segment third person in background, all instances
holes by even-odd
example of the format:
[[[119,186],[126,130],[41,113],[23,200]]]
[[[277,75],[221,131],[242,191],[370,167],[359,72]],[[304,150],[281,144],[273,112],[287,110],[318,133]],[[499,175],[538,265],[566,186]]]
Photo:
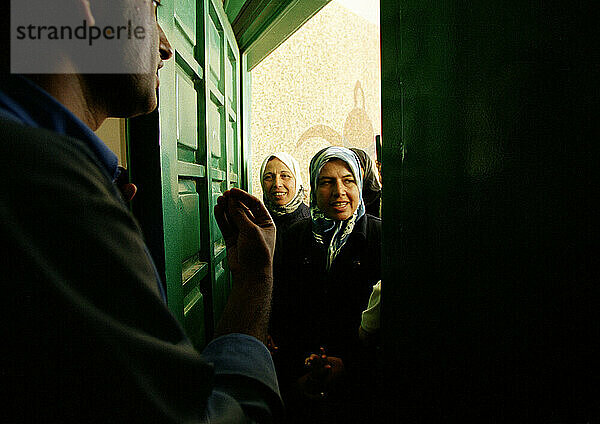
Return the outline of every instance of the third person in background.
[[[362,195],[365,205],[366,213],[380,218],[381,190],[381,186],[376,173],[377,171],[370,156],[364,151],[358,148],[350,148],[358,157],[363,174],[363,182]]]

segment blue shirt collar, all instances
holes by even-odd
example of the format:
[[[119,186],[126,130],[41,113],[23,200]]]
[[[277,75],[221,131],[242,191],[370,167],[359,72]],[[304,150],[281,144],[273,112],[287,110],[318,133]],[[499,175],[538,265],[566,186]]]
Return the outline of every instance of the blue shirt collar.
[[[103,165],[109,176],[113,179],[118,176],[118,158],[91,129],[70,111],[44,90],[26,78],[16,75],[3,75],[0,79],[0,116],[11,119],[29,126],[46,129],[85,141]]]

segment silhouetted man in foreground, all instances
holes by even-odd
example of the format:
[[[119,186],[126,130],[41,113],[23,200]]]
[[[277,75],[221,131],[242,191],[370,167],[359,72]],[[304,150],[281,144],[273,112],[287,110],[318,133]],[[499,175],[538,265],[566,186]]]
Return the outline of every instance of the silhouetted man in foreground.
[[[282,409],[278,386],[269,352],[264,346],[272,286],[272,256],[276,228],[259,200],[238,189],[226,192],[219,200],[214,212],[227,244],[227,256],[233,279],[232,292],[213,340],[201,354],[194,350],[175,318],[168,311],[159,278],[139,228],[114,182],[118,179],[117,157],[92,133],[108,116],[129,117],[150,112],[156,107],[157,70],[172,56],[171,47],[156,21],[157,0],[65,0],[51,3],[23,0],[16,9],[13,1],[13,35],[31,35],[28,30],[17,32],[19,20],[31,18],[32,23],[21,28],[41,28],[39,19],[49,19],[49,26],[31,34],[51,40],[52,23],[63,18],[74,25],[84,23],[101,31],[99,38],[109,39],[110,54],[86,54],[101,41],[90,38],[73,48],[55,44],[34,55],[11,43],[13,53],[25,54],[24,63],[12,62],[25,76],[12,74],[8,63],[3,62],[0,83],[1,190],[0,233],[6,251],[3,263],[1,395],[5,403],[1,420],[36,422],[248,422],[277,422]],[[120,25],[130,22],[138,36],[111,45]],[[108,62],[115,69],[109,73],[87,74],[88,59]]]

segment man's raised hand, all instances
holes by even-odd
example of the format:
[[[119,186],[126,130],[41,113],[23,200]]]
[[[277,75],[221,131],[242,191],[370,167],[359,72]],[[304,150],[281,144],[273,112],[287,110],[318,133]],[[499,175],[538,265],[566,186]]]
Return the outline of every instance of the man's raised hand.
[[[242,273],[272,273],[272,266],[275,241],[275,226],[268,212],[260,200],[246,192],[233,187],[218,198],[214,210],[216,220],[223,235],[226,244],[229,267],[234,275]]]

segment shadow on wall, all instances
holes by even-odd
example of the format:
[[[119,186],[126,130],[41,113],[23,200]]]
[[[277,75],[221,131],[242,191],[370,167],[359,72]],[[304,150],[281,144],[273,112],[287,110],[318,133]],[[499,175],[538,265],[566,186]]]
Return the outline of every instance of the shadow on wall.
[[[346,119],[342,134],[329,126],[325,125],[315,125],[306,130],[300,137],[296,143],[295,150],[297,152],[304,148],[307,140],[314,138],[319,138],[323,139],[333,146],[356,147],[364,150],[373,158],[375,158],[374,132],[372,123],[366,111],[365,102],[365,96],[360,81],[357,81],[354,89],[354,107],[349,113]]]
[[[367,114],[365,102],[365,96],[360,81],[357,81],[354,88],[354,108],[348,113],[341,133],[335,129],[327,125],[319,124],[312,126],[302,133],[295,145],[292,155],[303,162],[301,158],[306,158],[308,153],[308,160],[321,149],[330,145],[333,146],[354,147],[362,149],[372,158],[374,163],[377,157],[376,152],[375,134],[371,120]],[[308,170],[308,161],[305,166],[302,166],[302,175],[303,179],[306,183],[306,203],[308,203],[310,188]],[[317,143],[311,143],[311,141],[317,141]]]

